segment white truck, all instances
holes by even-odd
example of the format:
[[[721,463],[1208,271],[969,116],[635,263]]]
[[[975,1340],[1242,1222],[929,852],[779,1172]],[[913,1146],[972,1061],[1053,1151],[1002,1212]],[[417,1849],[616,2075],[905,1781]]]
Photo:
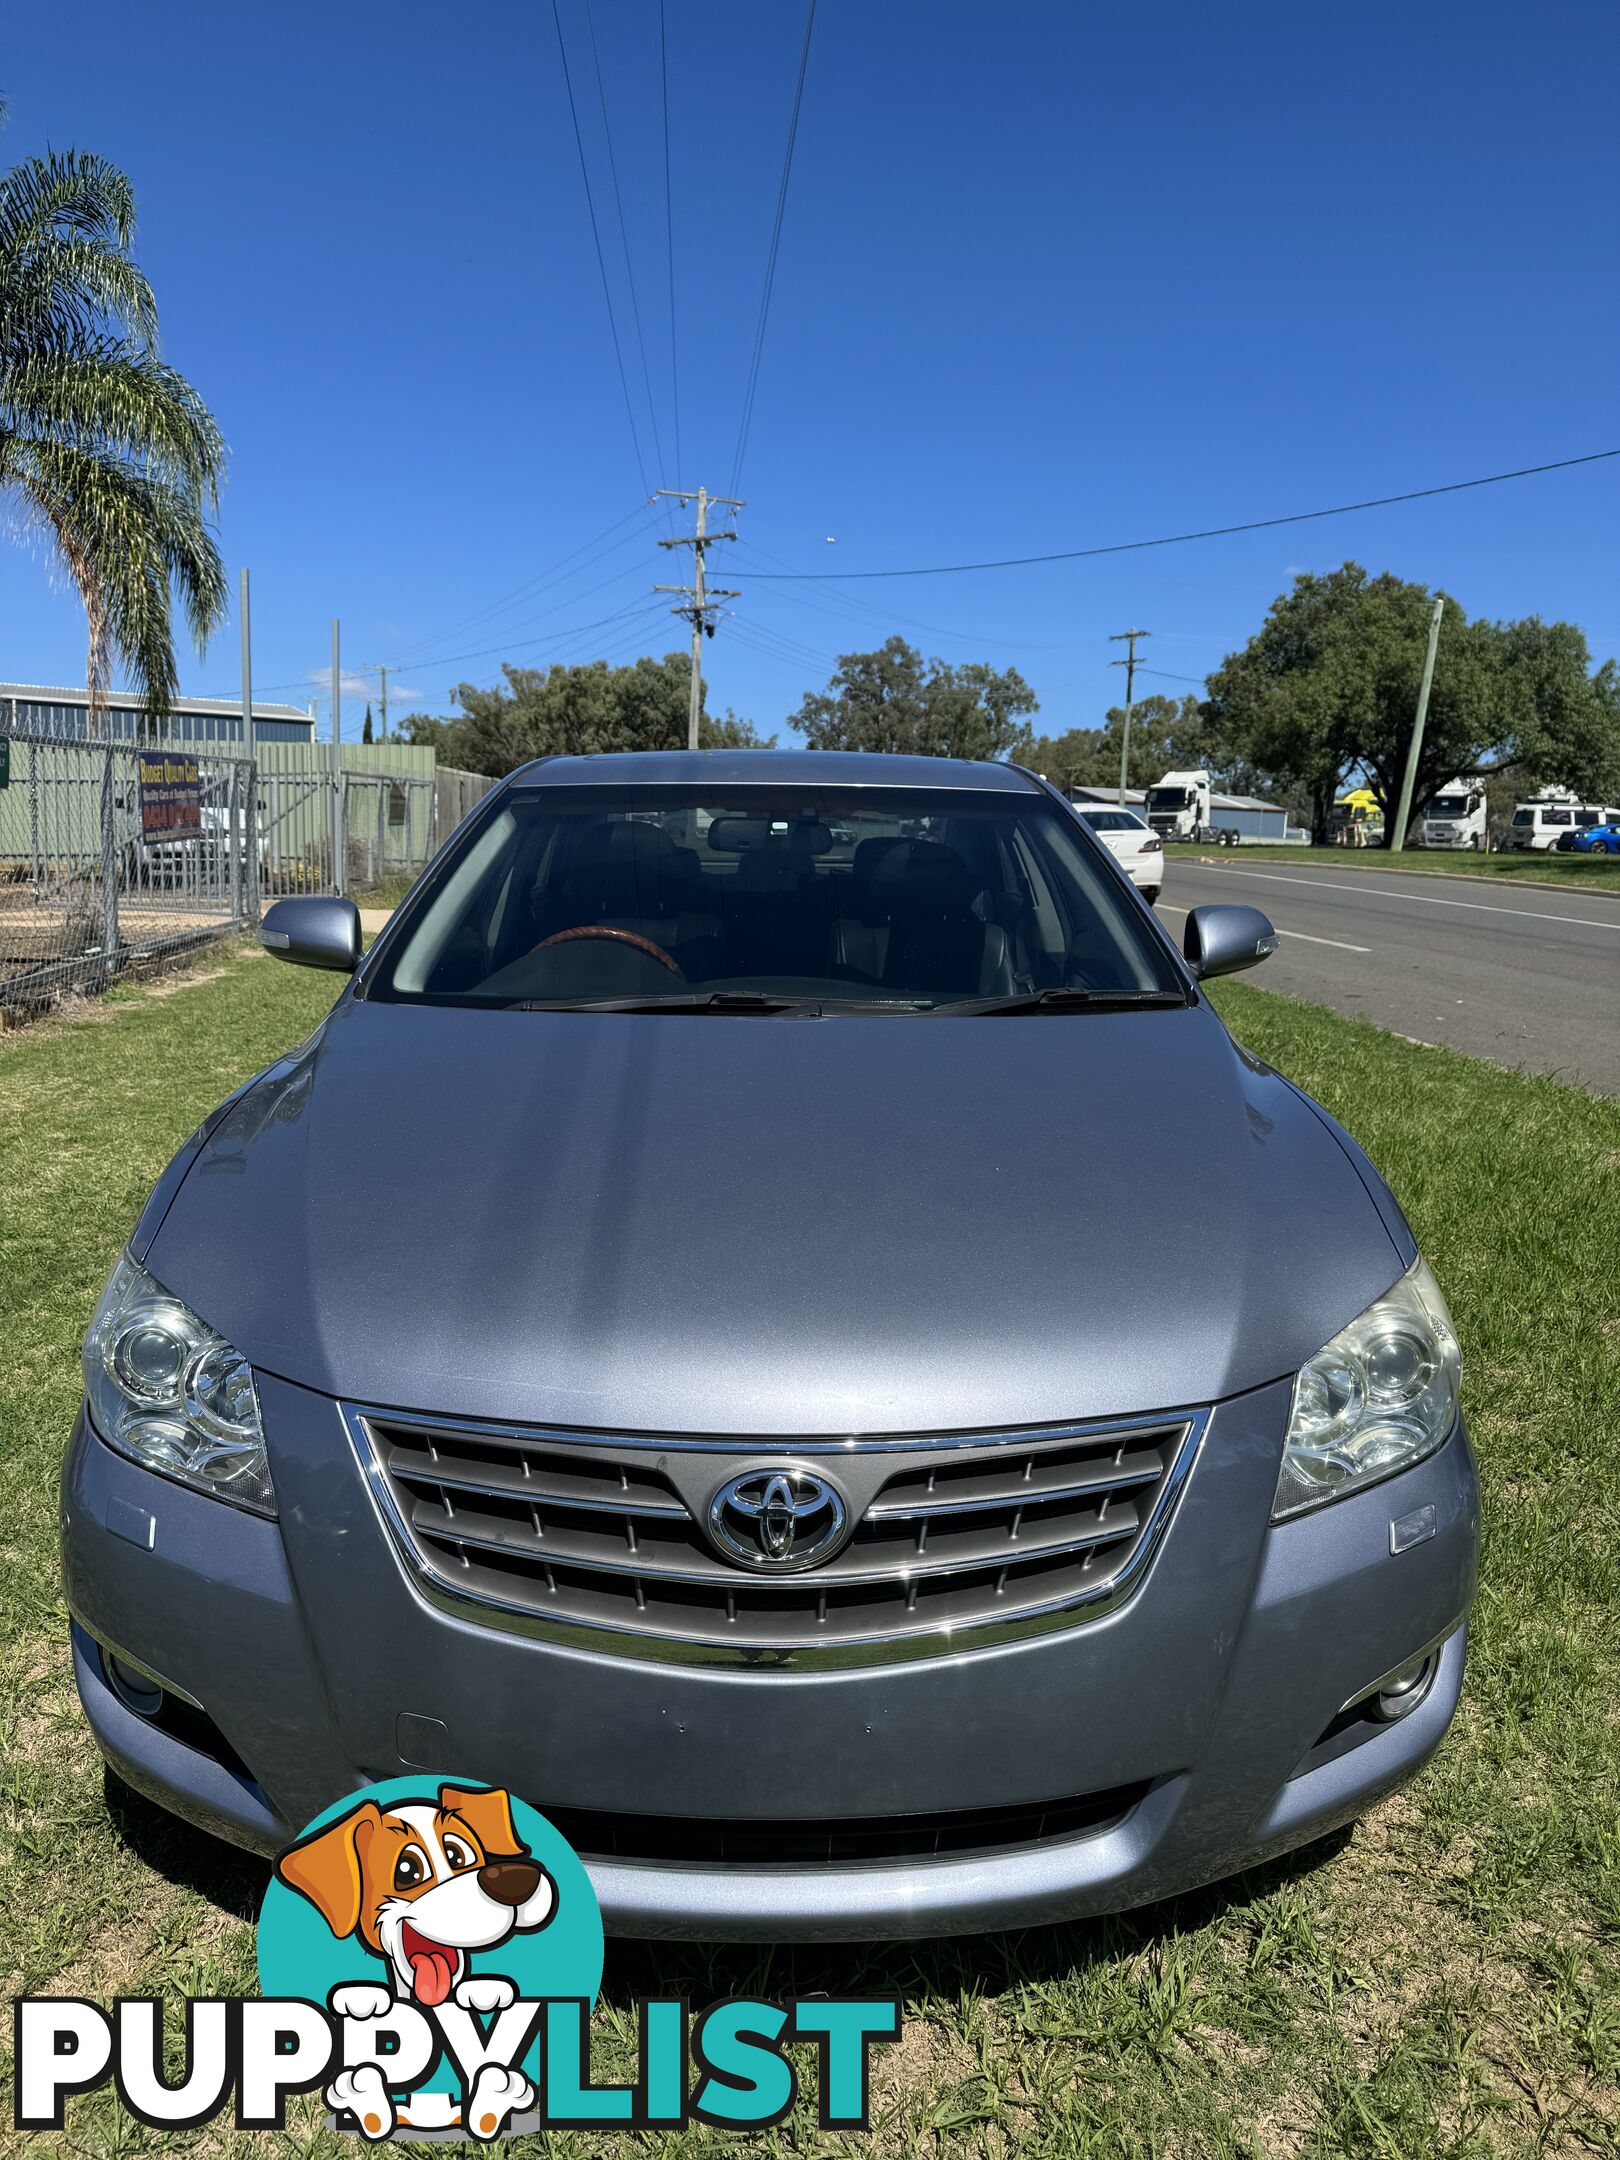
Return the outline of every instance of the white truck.
[[[1170,771],[1146,792],[1145,810],[1150,828],[1164,840],[1173,840],[1238,845],[1240,836],[1235,828],[1215,825],[1212,818],[1213,782],[1206,770]]]
[[[1458,777],[1447,783],[1424,803],[1421,821],[1421,838],[1424,849],[1449,849],[1482,850],[1486,843],[1488,809],[1484,785],[1478,778]]]

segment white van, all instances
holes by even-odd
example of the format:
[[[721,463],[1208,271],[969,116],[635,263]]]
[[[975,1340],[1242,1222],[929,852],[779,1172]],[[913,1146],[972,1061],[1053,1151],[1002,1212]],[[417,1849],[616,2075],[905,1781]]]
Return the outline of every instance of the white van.
[[[1511,821],[1509,847],[1513,851],[1548,850],[1556,847],[1560,837],[1575,828],[1577,811],[1581,808],[1574,800],[1537,800],[1516,804]]]

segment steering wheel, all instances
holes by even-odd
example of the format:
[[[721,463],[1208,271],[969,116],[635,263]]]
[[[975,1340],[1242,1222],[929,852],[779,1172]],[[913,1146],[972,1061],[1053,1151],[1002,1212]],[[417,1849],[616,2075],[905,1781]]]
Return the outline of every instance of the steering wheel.
[[[647,938],[625,930],[599,924],[573,928],[555,933],[540,941],[530,951],[535,953],[566,942],[584,940],[603,940],[623,943],[649,955],[681,980],[685,979],[676,961],[662,946]]]

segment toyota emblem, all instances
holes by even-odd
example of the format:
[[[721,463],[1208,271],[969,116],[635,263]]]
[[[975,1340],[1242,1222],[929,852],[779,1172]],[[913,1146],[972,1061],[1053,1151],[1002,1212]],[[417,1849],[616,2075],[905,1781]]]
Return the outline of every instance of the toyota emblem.
[[[758,1572],[787,1572],[805,1569],[829,1557],[845,1540],[851,1527],[848,1509],[840,1493],[829,1481],[796,1467],[774,1466],[750,1471],[728,1481],[713,1495],[707,1515],[710,1538],[725,1559]]]

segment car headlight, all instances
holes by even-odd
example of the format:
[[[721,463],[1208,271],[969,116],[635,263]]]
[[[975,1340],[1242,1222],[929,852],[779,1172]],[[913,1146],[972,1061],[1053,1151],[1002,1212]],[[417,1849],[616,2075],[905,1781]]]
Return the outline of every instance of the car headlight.
[[[146,1468],[255,1512],[274,1516],[275,1506],[252,1370],[241,1354],[126,1255],[112,1271],[84,1343],[83,1368],[92,1421],[109,1444]]]
[[[1457,1411],[1461,1355],[1446,1303],[1426,1263],[1420,1258],[1405,1276],[1307,1362],[1297,1375],[1272,1520],[1279,1520],[1364,1487],[1413,1464],[1435,1450],[1449,1436]]]

